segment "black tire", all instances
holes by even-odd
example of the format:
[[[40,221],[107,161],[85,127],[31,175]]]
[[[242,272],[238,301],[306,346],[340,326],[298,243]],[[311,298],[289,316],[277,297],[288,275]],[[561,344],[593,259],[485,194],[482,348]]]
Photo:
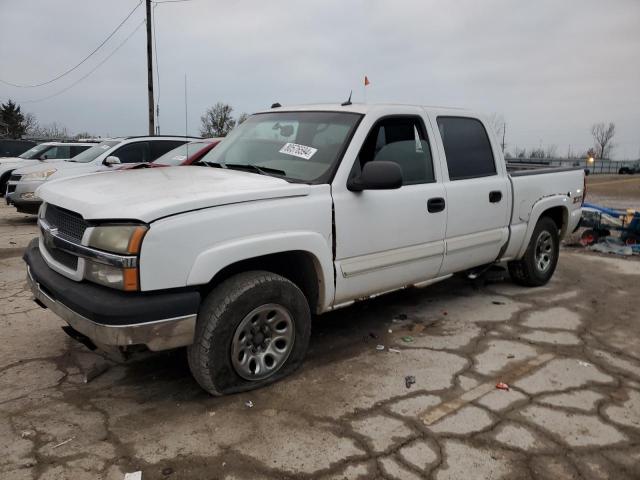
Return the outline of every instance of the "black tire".
[[[6,172],[6,173],[0,177],[0,197],[4,197],[6,192],[7,187],[7,183],[9,179],[12,172]]]
[[[526,251],[523,257],[519,260],[509,262],[508,267],[511,278],[516,283],[524,286],[535,287],[545,285],[551,278],[556,268],[559,254],[559,234],[557,224],[549,217],[543,216],[538,221],[535,227]],[[549,260],[544,269],[536,260],[536,256],[539,239],[544,238],[547,234],[550,238],[551,251],[547,253]]]
[[[267,271],[250,271],[235,275],[226,280],[209,293],[201,306],[197,321],[194,342],[188,349],[188,360],[192,374],[203,389],[215,396],[256,389],[282,379],[296,370],[302,363],[307,351],[311,328],[311,317],[310,310],[306,297],[296,285],[282,276]],[[293,340],[289,352],[278,368],[266,378],[256,380],[243,378],[236,370],[232,361],[232,347],[238,327],[254,310],[271,304],[283,307],[289,314],[292,321]]]

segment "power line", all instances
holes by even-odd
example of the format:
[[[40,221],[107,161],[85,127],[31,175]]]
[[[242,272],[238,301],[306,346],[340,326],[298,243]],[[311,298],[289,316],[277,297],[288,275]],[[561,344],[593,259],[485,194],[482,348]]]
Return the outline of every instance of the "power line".
[[[103,42],[77,64],[54,78],[42,83],[34,84],[19,84],[0,79],[0,83],[19,88],[31,88],[43,86],[52,83],[75,70],[97,52],[101,47],[105,45],[107,41],[113,37],[113,36],[133,14],[141,4],[142,0],[137,4],[134,8],[107,37]]]
[[[153,1],[152,3],[156,4],[169,3],[180,3],[192,1],[193,0],[161,0],[157,1]]]
[[[69,90],[85,79],[93,73],[114,55],[145,23],[145,19],[112,51],[112,52],[90,71],[82,77],[64,89],[54,94],[38,99],[23,101],[19,103],[34,103],[39,102],[50,99],[57,96],[62,94]]]

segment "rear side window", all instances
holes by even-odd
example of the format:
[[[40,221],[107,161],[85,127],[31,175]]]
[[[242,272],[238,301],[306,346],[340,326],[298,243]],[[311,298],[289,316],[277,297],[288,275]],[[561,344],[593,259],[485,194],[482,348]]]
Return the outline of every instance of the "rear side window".
[[[489,139],[485,129],[480,121],[472,118],[454,117],[438,117],[437,122],[444,147],[450,180],[457,180],[496,175],[495,163]]]
[[[374,125],[362,146],[351,176],[358,176],[362,168],[368,161],[390,161],[398,164],[402,169],[404,185],[430,183],[435,181],[431,154],[430,149],[422,123],[419,117],[409,116],[383,118]]]
[[[50,159],[67,159],[71,157],[70,148],[69,146],[64,146],[60,145],[46,152],[45,155]]]
[[[89,145],[74,145],[76,146],[71,146],[70,158],[72,158],[91,147],[87,146]]]
[[[111,154],[118,157],[121,163],[126,163],[149,162],[149,150],[147,142],[137,142],[124,145]]]
[[[155,140],[150,142],[151,152],[150,161],[154,161],[159,157],[181,145],[183,145],[187,141],[177,140]]]

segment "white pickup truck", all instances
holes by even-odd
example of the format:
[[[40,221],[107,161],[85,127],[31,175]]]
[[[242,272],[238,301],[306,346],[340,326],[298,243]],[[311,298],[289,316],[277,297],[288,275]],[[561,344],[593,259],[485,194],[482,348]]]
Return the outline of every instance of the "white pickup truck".
[[[252,116],[200,161],[212,168],[173,168],[135,170],[56,180],[40,187],[39,237],[27,248],[28,281],[38,303],[53,310],[68,323],[67,332],[90,347],[116,350],[123,354],[188,346],[189,366],[200,385],[214,396],[259,387],[284,377],[301,364],[308,346],[312,316],[407,286],[423,286],[448,278],[453,274],[505,262],[514,281],[525,286],[542,286],[552,277],[558,260],[560,239],[578,225],[584,193],[584,172],[580,169],[508,170],[494,134],[480,115],[464,110],[401,105],[344,105],[277,107]]]

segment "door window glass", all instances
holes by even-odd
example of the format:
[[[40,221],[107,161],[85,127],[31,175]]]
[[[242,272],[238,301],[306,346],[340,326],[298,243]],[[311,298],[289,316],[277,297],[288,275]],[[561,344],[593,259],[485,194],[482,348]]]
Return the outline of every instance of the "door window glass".
[[[496,175],[495,163],[489,139],[485,129],[481,122],[477,119],[460,117],[438,117],[437,122],[444,147],[450,180],[457,180]]]
[[[396,163],[401,167],[403,175],[403,184],[408,185],[435,182],[432,158],[428,141],[420,118],[412,116],[402,116],[385,118],[376,123],[369,133],[359,153],[352,176],[357,176],[365,164],[370,161],[390,161]]]
[[[149,155],[147,142],[137,142],[125,145],[115,151],[112,155],[118,157],[121,163],[127,163],[148,162]]]

